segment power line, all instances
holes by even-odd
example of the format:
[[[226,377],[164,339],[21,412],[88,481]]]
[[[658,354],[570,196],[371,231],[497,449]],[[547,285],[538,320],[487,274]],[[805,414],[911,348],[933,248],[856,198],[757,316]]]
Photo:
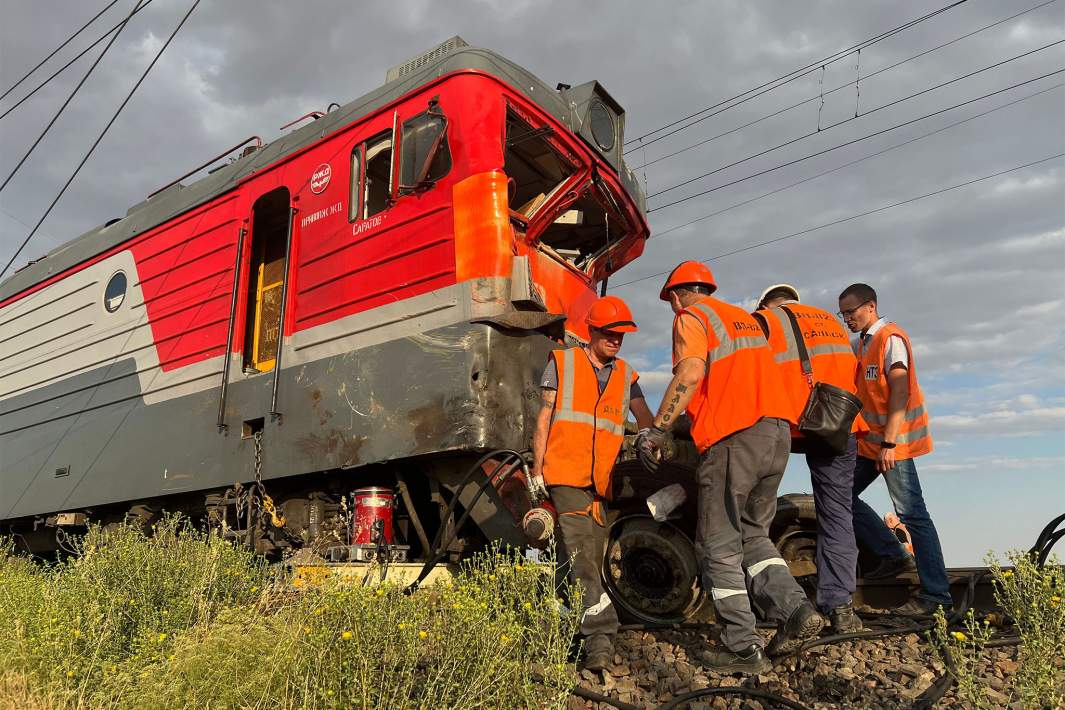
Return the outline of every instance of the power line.
[[[716,186],[650,209],[646,212],[651,213],[716,191],[745,181],[798,163],[883,134],[981,100],[1060,73],[1065,72],[1063,68],[968,100],[924,115],[837,145],[801,157]],[[791,141],[785,146],[796,141]]]
[[[133,9],[129,14],[104,48],[91,65],[88,70],[51,119],[37,138],[0,185],[1,193],[53,126],[118,38],[125,26],[132,17],[142,0],[136,0]]]
[[[109,30],[52,74],[0,115],[0,121],[16,109],[54,79],[101,42],[114,32],[124,26],[128,18],[114,26]],[[155,0],[145,0],[133,14],[138,14]]]
[[[896,144],[822,172],[817,173],[792,183],[715,211],[684,223],[669,228],[654,235],[656,239],[661,238],[668,234],[721,214],[806,183],[911,144],[998,111],[1065,86],[1064,82],[1055,85],[947,125],[932,131]]]
[[[847,82],[827,91],[822,92],[787,107],[732,129],[697,142],[676,151],[631,168],[635,170],[642,169],[708,143],[817,100],[836,92],[852,86],[854,82]],[[862,77],[864,81],[902,65],[922,57],[1009,21],[1058,1],[1059,0],[1045,0],[1044,2],[1012,15],[971,31],[946,42],[894,63]]]
[[[801,68],[788,73],[696,112],[655,129],[638,137],[625,142],[626,146],[637,142],[644,147],[673,133],[657,137],[644,143],[643,140],[659,132],[731,102],[738,101],[721,110],[726,110],[788,83],[815,71],[821,67],[829,65],[865,48],[890,37],[962,4],[968,0],[959,0],[955,2],[891,29]],[[748,95],[763,89],[760,94]]]
[[[0,95],[0,101],[8,95],[24,81],[78,36],[96,20],[117,3],[117,0],[111,0],[104,8],[89,20],[73,34],[65,40],[55,49]]]
[[[692,183],[753,159],[832,129],[882,110],[971,77],[1065,42],[1065,38],[984,67],[901,98],[889,102],[873,108],[862,114],[851,117],[807,133],[790,140],[710,171],[665,188],[647,196],[650,199]]]
[[[851,221],[958,189],[1059,158],[1065,157],[1065,152],[1050,156],[937,190],[829,222],[726,252],[701,260],[708,262],[801,236],[833,226]],[[613,290],[671,273],[666,270],[615,285]]]
[[[135,93],[182,27],[202,0],[194,0],[192,5],[154,57],[99,135],[52,202],[0,273],[0,278],[8,270],[35,234],[82,168]]]

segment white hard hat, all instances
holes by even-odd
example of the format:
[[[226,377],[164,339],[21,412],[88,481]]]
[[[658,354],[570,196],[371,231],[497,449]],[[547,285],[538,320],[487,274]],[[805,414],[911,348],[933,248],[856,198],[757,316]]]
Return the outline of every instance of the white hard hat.
[[[801,302],[797,289],[792,285],[784,283],[770,285],[762,292],[758,300],[757,304],[760,309],[763,305],[768,294],[776,290],[785,290],[790,292],[796,302]]]

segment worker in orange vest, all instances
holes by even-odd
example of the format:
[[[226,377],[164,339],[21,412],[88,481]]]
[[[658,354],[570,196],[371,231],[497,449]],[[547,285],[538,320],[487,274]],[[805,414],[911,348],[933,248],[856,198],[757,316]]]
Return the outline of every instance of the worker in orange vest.
[[[720,639],[726,650],[710,654],[708,662],[716,671],[730,673],[762,673],[772,667],[767,655],[789,654],[820,632],[826,622],[808,600],[768,535],[776,512],[777,492],[790,452],[790,427],[795,418],[779,372],[759,325],[747,311],[711,296],[718,287],[709,268],[699,262],[688,261],[674,268],[659,295],[670,303],[675,316],[673,327],[673,375],[651,429],[640,434],[636,443],[642,455],[661,449],[668,430],[685,408],[691,420],[691,434],[702,457],[696,472],[699,487],[697,537],[696,542],[705,587],[710,590],[717,619],[724,625]],[[768,618],[778,623],[778,631],[765,649],[758,631],[748,592]]]
[[[862,416],[870,429],[869,434],[859,441],[853,493],[854,526],[857,542],[868,547],[880,560],[879,567],[863,575],[867,579],[891,577],[915,567],[922,585],[918,595],[894,611],[909,616],[932,615],[938,606],[950,610],[953,605],[939,536],[927,510],[914,461],[916,457],[932,452],[933,446],[923,394],[918,384],[909,337],[900,327],[879,316],[876,291],[867,284],[857,283],[846,288],[839,296],[839,313],[851,331],[860,334],[853,346],[859,361],[856,377],[857,393],[862,402]],[[910,556],[874,510],[858,496],[882,474],[895,510],[911,535],[914,557]]]
[[[613,661],[613,645],[619,624],[617,614],[603,586],[600,571],[606,544],[605,507],[611,496],[611,473],[623,441],[625,421],[630,410],[641,428],[650,427],[653,418],[639,385],[637,372],[617,356],[625,334],[638,330],[628,307],[619,297],[607,296],[595,301],[586,317],[589,333],[589,344],[552,352],[541,380],[542,408],[538,416],[533,439],[533,466],[531,472],[534,487],[545,488],[559,515],[560,541],[560,560],[572,556],[571,578],[583,587],[584,608],[579,631],[585,638],[585,669],[600,671]]]
[[[792,450],[804,453],[811,475],[816,512],[817,538],[816,554],[818,607],[827,615],[834,633],[852,633],[862,629],[862,622],[854,612],[852,596],[855,589],[858,554],[853,527],[852,496],[857,444],[855,434],[867,428],[858,416],[854,423],[846,451],[840,454],[805,438],[794,428]],[[858,366],[846,332],[832,313],[801,303],[797,289],[789,284],[776,284],[765,289],[760,297],[757,311],[753,314],[763,328],[788,393],[794,419],[798,420],[806,405],[815,382],[826,382],[855,394],[854,374]],[[804,375],[799,338],[805,346],[810,372]]]

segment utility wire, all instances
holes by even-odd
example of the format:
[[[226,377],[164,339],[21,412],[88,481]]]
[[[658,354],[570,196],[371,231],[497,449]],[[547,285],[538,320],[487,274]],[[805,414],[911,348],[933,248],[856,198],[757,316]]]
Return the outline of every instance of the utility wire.
[[[727,131],[697,142],[676,151],[636,166],[631,169],[639,170],[668,159],[743,129],[774,117],[791,110],[823,98],[833,93],[853,86],[853,82],[848,82],[824,92],[810,97],[804,100]],[[921,52],[864,76],[862,82],[904,64],[951,45],[1009,21],[1058,1],[1059,0],[1045,0],[1045,2],[969,32],[937,46]]]
[[[830,227],[875,214],[968,186],[1026,168],[1041,164],[1058,158],[1065,157],[1065,153],[1058,153],[1040,159],[937,190],[829,222],[719,254],[701,261],[709,262],[815,232]],[[612,290],[671,273],[666,270],[614,285]]]
[[[39,84],[32,90],[0,115],[0,121],[12,112],[35,94],[92,49],[114,32],[121,29],[128,20],[128,18],[114,26],[102,35],[96,40]],[[143,10],[155,0],[146,0],[135,10],[134,15]]]
[[[748,175],[647,210],[650,213],[673,206],[739,183],[828,153],[898,129],[1001,93],[1065,72],[1063,68],[956,104],[854,139]],[[794,143],[800,138],[757,154],[762,155],[773,150]],[[729,165],[714,171],[718,172],[732,166]],[[732,165],[751,159],[747,158]]]
[[[814,130],[785,142],[720,167],[708,172],[683,181],[648,195],[646,199],[650,199],[687,185],[758,157],[835,128],[904,102],[1001,66],[1060,44],[1065,43],[1065,38],[984,67],[873,108],[860,115],[856,115]]]
[[[657,137],[650,141],[643,142],[646,138],[706,112],[736,101],[725,109],[738,105],[759,95],[753,93],[763,89],[762,93],[772,90],[820,69],[822,67],[840,60],[861,49],[868,47],[960,5],[968,0],[958,0],[955,2],[891,29],[801,68],[788,73],[696,112],[650,131],[636,138],[626,141],[624,145],[639,143],[643,147],[672,134],[672,133]]]
[[[779,188],[767,192],[752,198],[742,201],[689,221],[669,228],[663,231],[655,233],[654,238],[661,238],[668,234],[721,214],[798,186],[908,145],[998,111],[1065,86],[1065,83],[1060,83],[1028,95],[947,125],[930,132],[915,137],[822,172],[807,177]]]
[[[24,81],[59,52],[68,44],[76,38],[97,19],[117,3],[117,0],[111,0],[105,7],[88,21],[72,35],[65,40],[55,49],[0,95],[0,101],[7,96]]]
[[[0,278],[5,274],[35,234],[82,168],[147,76],[195,9],[200,4],[201,0],[194,0],[192,5],[154,57],[99,135],[47,209],[0,273]]]
[[[82,78],[74,88],[58,110],[51,119],[37,138],[0,185],[0,192],[2,192],[38,145],[56,122],[118,38],[125,26],[132,17],[143,0],[136,0],[132,10],[122,23],[118,30],[94,61]]]

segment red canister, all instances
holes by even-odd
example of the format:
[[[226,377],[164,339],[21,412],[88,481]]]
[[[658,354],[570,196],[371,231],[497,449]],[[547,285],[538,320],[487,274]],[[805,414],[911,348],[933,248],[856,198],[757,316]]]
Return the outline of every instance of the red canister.
[[[374,537],[375,522],[384,534],[384,542],[391,545],[393,541],[393,525],[394,491],[384,487],[365,487],[354,491],[352,495],[354,502],[354,512],[350,544],[372,544],[377,542]]]

